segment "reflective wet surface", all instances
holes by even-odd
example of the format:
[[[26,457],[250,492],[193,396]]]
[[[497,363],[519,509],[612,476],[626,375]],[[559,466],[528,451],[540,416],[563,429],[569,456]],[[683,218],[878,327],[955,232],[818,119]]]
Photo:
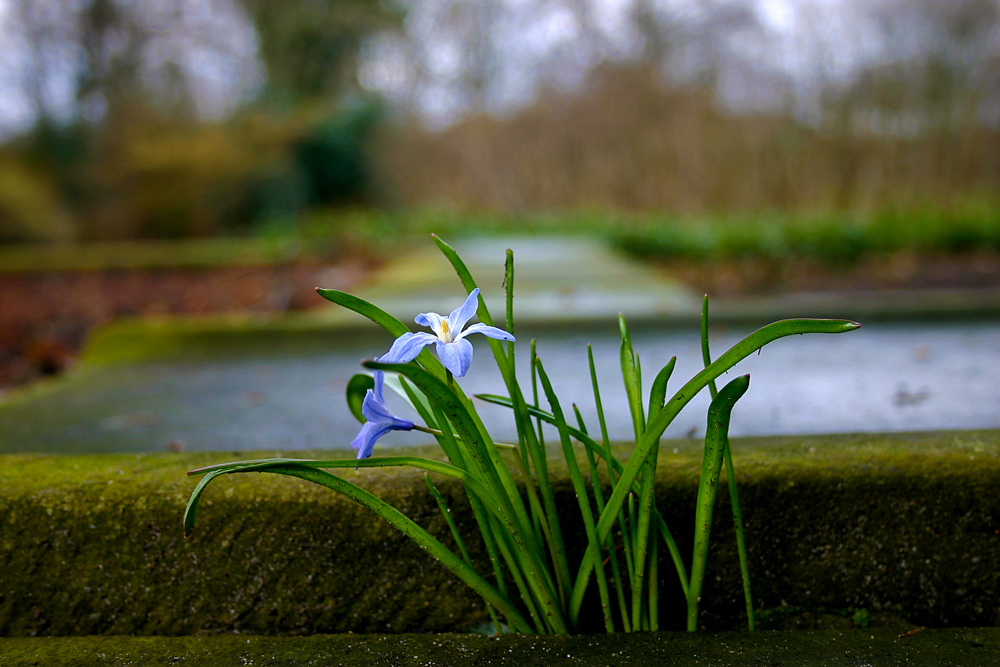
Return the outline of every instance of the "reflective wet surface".
[[[0,452],[86,452],[192,450],[285,450],[309,448],[347,448],[359,425],[347,410],[342,393],[351,375],[362,370],[358,361],[385,352],[384,334],[340,342],[323,352],[261,349],[259,354],[211,361],[151,362],[90,370],[0,409]],[[1000,321],[872,324],[847,334],[795,336],[778,340],[742,362],[723,379],[750,372],[751,388],[735,409],[730,433],[740,435],[990,428],[1000,428]],[[611,320],[607,326],[538,330],[538,350],[566,412],[577,402],[592,432],[598,431],[587,367],[586,344],[593,344],[610,436],[628,440],[632,431],[620,376],[617,327]],[[672,355],[679,357],[668,396],[702,367],[697,331],[639,327],[632,330],[634,347],[640,355],[646,387]],[[476,349],[472,370],[461,382],[467,393],[504,392],[484,338],[471,337]],[[704,433],[708,397],[706,392],[693,400],[666,432],[669,437]],[[513,439],[513,426],[505,409],[483,405],[481,414],[497,439]],[[716,356],[751,331],[749,327],[714,328],[711,349]],[[528,346],[532,330],[519,331],[518,361],[522,386],[529,387]],[[415,433],[392,433],[381,442],[396,445],[427,443],[427,436]],[[388,399],[401,415],[409,414],[402,400]]]

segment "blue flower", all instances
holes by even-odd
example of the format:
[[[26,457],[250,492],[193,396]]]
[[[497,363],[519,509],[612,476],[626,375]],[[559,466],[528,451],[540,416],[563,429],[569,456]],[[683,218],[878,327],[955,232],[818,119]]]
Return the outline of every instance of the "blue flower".
[[[434,344],[438,356],[445,367],[456,377],[464,377],[471,363],[473,351],[471,343],[465,339],[469,334],[480,333],[491,338],[508,341],[515,341],[514,337],[505,330],[479,323],[474,324],[463,330],[467,322],[476,313],[479,291],[477,287],[469,295],[463,305],[456,309],[446,318],[436,313],[421,313],[415,319],[416,323],[431,328],[435,334],[421,332],[404,334],[397,339],[382,360],[388,363],[407,363],[417,357],[424,346]]]
[[[367,420],[351,444],[358,452],[357,459],[365,459],[370,457],[376,441],[391,430],[402,430],[406,431],[414,429],[414,423],[393,414],[385,403],[383,395],[384,372],[376,370],[374,374],[374,388],[368,390],[362,404],[362,414]]]

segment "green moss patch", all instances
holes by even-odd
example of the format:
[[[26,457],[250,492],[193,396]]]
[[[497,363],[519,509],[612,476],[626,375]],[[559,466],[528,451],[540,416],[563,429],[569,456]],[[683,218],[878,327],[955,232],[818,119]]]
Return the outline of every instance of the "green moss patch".
[[[196,481],[183,475],[191,467],[238,456],[159,455],[155,456],[5,457],[2,463],[0,508],[0,635],[71,634],[187,634],[236,630],[256,632],[374,631],[439,630],[453,628],[476,614],[475,599],[440,567],[361,508],[318,487],[267,475],[228,478],[206,494],[199,531],[186,540],[180,525],[184,505]],[[418,474],[403,471],[347,473],[440,533],[430,500],[412,492],[423,484]]]
[[[258,474],[226,476],[207,489],[195,535],[183,538],[181,515],[194,481],[183,473],[194,466],[260,455],[204,453],[174,454],[0,457],[0,636],[65,635],[185,635],[235,632],[261,634],[446,632],[467,629],[486,619],[477,597],[420,550],[357,505],[322,488],[287,478]],[[991,431],[909,435],[758,438],[734,441],[734,454],[746,524],[755,599],[764,627],[812,627],[813,620],[833,619],[844,626],[1000,626],[1000,433]],[[737,560],[722,493],[703,602],[703,626],[710,630],[738,629],[744,624]],[[699,458],[697,441],[664,442],[658,484],[659,504],[684,553],[688,554]],[[385,498],[450,544],[447,531],[417,472],[367,469],[342,473]],[[661,565],[664,628],[682,628],[683,601],[670,580],[672,567]],[[556,468],[558,501],[565,509],[567,539],[578,549],[582,539],[574,499],[561,469]],[[466,535],[473,531],[460,486],[443,479],[440,485]],[[482,560],[482,549],[470,538],[474,558]]]
[[[421,667],[461,665],[476,666],[549,667],[553,665],[590,665],[604,667],[647,665],[808,666],[826,667],[874,664],[884,667],[918,665],[925,667],[993,664],[1000,654],[1000,627],[951,630],[926,629],[909,635],[883,629],[871,630],[770,633],[652,633],[633,635],[558,637],[507,636],[498,638],[463,635],[323,635],[308,637],[272,637],[229,635],[213,637],[146,637],[0,638],[0,653],[8,666],[101,664],[106,666],[235,664],[292,667],[311,665]]]
[[[152,359],[189,360],[235,358],[264,351],[271,355],[296,354],[335,349],[337,343],[374,330],[367,321],[341,309],[330,309],[321,313],[303,313],[268,316],[253,315],[169,316],[126,319],[100,327],[90,336],[82,355],[82,362],[88,369],[118,363],[133,363]]]
[[[300,245],[293,239],[233,238],[212,238],[207,239],[152,240],[63,244],[12,244],[0,246],[0,272],[84,271],[101,270],[182,268],[199,269],[232,266],[255,266],[288,263],[301,258]]]

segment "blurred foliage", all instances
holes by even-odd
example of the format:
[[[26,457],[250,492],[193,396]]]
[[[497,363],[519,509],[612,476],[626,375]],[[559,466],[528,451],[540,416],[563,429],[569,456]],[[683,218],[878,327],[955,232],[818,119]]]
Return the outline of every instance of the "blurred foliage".
[[[371,198],[373,183],[367,155],[367,143],[381,117],[381,107],[376,100],[358,101],[348,105],[337,115],[326,117],[310,129],[294,147],[294,155],[298,169],[305,175],[307,206],[317,206],[341,203],[363,203]]]
[[[91,134],[60,156],[38,147],[35,136],[0,153],[0,241],[52,241],[209,236],[248,228],[267,220],[290,221],[316,206],[367,203],[374,192],[365,144],[379,118],[380,107],[376,102],[360,101],[334,113],[290,115],[249,113],[224,123],[180,123],[151,114],[136,113],[122,126]]]
[[[18,244],[0,245],[0,274],[7,273],[103,271],[112,270],[205,269],[280,265],[307,260],[311,256],[294,237],[236,238],[231,237],[188,239],[116,241],[93,242],[81,244]]]
[[[18,76],[37,121],[31,131],[0,146],[0,242],[175,238],[258,233],[315,242],[330,248],[358,243],[383,245],[409,229],[473,232],[623,230],[618,242],[641,253],[716,256],[810,254],[847,258],[904,243],[951,249],[993,243],[994,212],[1000,208],[1000,126],[997,113],[1000,65],[994,47],[1000,15],[994,0],[882,2],[871,5],[875,26],[904,55],[872,62],[857,78],[833,86],[819,64],[813,76],[822,102],[807,119],[791,103],[753,112],[725,110],[711,56],[704,64],[707,74],[682,81],[665,77],[674,50],[695,42],[719,46],[737,29],[755,30],[753,11],[727,12],[707,1],[690,4],[716,17],[695,29],[673,22],[649,0],[637,0],[634,17],[646,47],[640,56],[615,59],[605,42],[578,87],[552,85],[528,106],[500,117],[477,112],[446,128],[431,130],[364,92],[361,73],[365,59],[384,50],[383,79],[415,67],[409,93],[416,96],[443,71],[435,59],[453,59],[446,76],[468,79],[461,87],[481,112],[501,85],[504,12],[528,5],[481,0],[442,3],[426,43],[411,40],[418,6],[390,0],[315,1],[205,0],[197,12],[183,0],[85,0],[71,6],[52,0],[10,0],[6,15],[28,55]],[[219,116],[204,113],[205,79],[239,68],[241,84]],[[592,3],[557,0],[537,11],[565,8],[599,47],[601,20]],[[194,68],[184,64],[185,51],[212,56]],[[561,60],[536,63],[556,82]],[[906,52],[907,35],[924,36],[921,49]],[[61,85],[73,90],[58,104],[51,93]]]
[[[413,124],[386,128],[377,143],[376,159],[381,175],[399,206],[442,206],[469,213],[480,211],[511,214],[535,210],[575,208],[705,215],[776,210],[808,213],[815,210],[859,211],[959,207],[970,201],[1000,200],[1000,128],[969,119],[956,125],[941,124],[920,132],[903,133],[857,125],[858,109],[849,97],[830,103],[829,125],[811,126],[786,113],[730,114],[717,107],[712,90],[697,86],[668,86],[652,67],[607,67],[594,72],[584,89],[575,95],[549,93],[527,108],[509,117],[473,116],[437,133]]]
[[[267,89],[264,96],[272,101],[294,103],[340,97],[345,91],[358,90],[357,71],[361,51],[366,37],[379,31],[399,27],[403,13],[394,3],[383,0],[338,0],[334,2],[318,2],[314,0],[239,0],[253,20],[260,43],[260,55],[267,71]]]
[[[534,212],[518,214],[462,213],[440,209],[417,209],[405,212],[365,207],[314,207],[295,219],[295,225],[277,217],[254,228],[250,237],[103,242],[67,245],[14,244],[0,247],[0,271],[89,270],[124,268],[204,268],[222,266],[321,262],[346,253],[383,259],[405,251],[434,232],[447,239],[466,236],[579,234],[603,238],[627,253],[652,261],[686,260],[709,263],[736,260],[761,260],[778,263],[805,260],[833,266],[847,266],[870,257],[890,256],[901,251],[936,254],[986,250],[1000,254],[1000,207],[971,205],[962,209],[885,210],[866,214],[837,212],[799,214],[777,211],[765,214],[676,216],[660,214],[589,211]]]
[[[23,241],[65,242],[73,240],[75,232],[68,214],[58,204],[57,189],[50,175],[43,170],[33,166],[22,156],[3,150],[0,154],[0,243]]]
[[[335,112],[286,114],[246,113],[230,121],[210,123],[179,122],[138,106],[124,123],[74,139],[77,128],[51,128],[9,145],[0,156],[0,241],[84,240],[205,236],[243,229],[271,218],[292,219],[315,206],[365,203],[373,192],[366,148],[368,138],[381,114],[377,101],[358,100]]]
[[[809,259],[831,264],[849,264],[871,254],[888,254],[904,250],[931,252],[962,252],[981,249],[1000,251],[1000,208],[977,206],[961,210],[946,211],[923,208],[910,211],[887,210],[865,215],[838,213],[799,215],[780,214],[691,219],[652,217],[612,233],[615,244],[632,254],[651,259],[679,258],[712,261],[739,259],[765,259],[770,260]]]
[[[809,260],[832,265],[849,265],[870,255],[887,255],[902,251],[934,253],[958,253],[980,250],[1000,252],[1000,207],[996,205],[970,204],[950,209],[920,207],[912,210],[888,209],[872,212],[815,212],[804,214],[779,211],[755,214],[677,216],[658,213],[632,213],[591,210],[531,212],[517,214],[465,213],[444,209],[416,209],[405,212],[364,209],[318,209],[305,216],[298,228],[270,227],[266,235],[272,240],[294,238],[299,247],[318,252],[344,244],[386,257],[412,246],[420,238],[435,233],[447,239],[461,236],[579,234],[606,238],[615,246],[636,256],[652,260],[681,259],[708,262],[746,259],[776,261]]]
[[[209,124],[178,126],[155,122],[129,124],[118,136],[104,138],[89,172],[95,195],[88,208],[87,231],[94,238],[113,238],[125,230],[124,238],[202,236],[219,232],[220,223],[239,203],[249,178],[282,158],[283,146],[295,136],[295,128],[261,117],[253,117],[231,125]]]
[[[368,148],[370,138],[382,117],[382,105],[376,98],[357,98],[347,101],[336,114],[322,114],[295,124],[296,130],[282,146],[281,159],[272,161],[250,180],[238,211],[239,219],[229,220],[229,227],[271,225],[293,227],[302,224],[301,218],[313,210],[333,206],[355,206],[373,203],[376,194]]]
[[[180,0],[89,0],[68,8],[52,0],[13,0],[3,25],[23,40],[23,51],[32,56],[17,74],[31,81],[22,92],[35,112],[35,126],[0,149],[0,242],[200,237],[244,232],[266,221],[292,221],[314,207],[369,203],[374,193],[366,145],[382,114],[379,101],[360,93],[356,73],[363,43],[373,32],[398,26],[403,16],[390,1],[360,0],[337,2],[242,0],[236,4],[210,0],[198,12]],[[240,67],[252,71],[233,42],[248,30],[267,79],[229,118],[210,120],[202,113],[205,79],[219,68]],[[213,58],[199,69],[186,66],[184,49]],[[56,103],[46,87],[72,85],[67,99]],[[0,65],[0,74],[7,73],[11,65]]]

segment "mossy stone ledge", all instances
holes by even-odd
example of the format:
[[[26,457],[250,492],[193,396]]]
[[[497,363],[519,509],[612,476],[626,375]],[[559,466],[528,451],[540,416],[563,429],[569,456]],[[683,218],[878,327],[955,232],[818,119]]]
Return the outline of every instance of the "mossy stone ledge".
[[[467,630],[487,618],[477,597],[417,547],[356,504],[325,489],[296,480],[261,474],[224,476],[207,489],[195,535],[185,540],[180,518],[195,480],[183,475],[188,468],[261,454],[167,454],[0,457],[0,637],[91,635],[164,635],[454,632]],[[755,601],[764,628],[800,627],[820,619],[825,625],[902,627],[999,626],[1000,616],[1000,431],[735,439],[733,449],[747,531]],[[708,630],[736,630],[744,625],[741,587],[725,496],[721,493],[703,601],[703,626]],[[683,551],[688,554],[700,456],[698,440],[664,441],[658,473],[658,502]],[[450,536],[418,472],[394,469],[363,469],[341,473],[379,494],[450,544]],[[667,560],[660,569],[665,630],[683,628],[683,603]],[[572,492],[561,468],[555,467],[557,501],[565,510],[568,540],[578,552],[582,537]],[[439,484],[466,535],[473,531],[460,486],[444,479]],[[468,539],[474,558],[483,558],[474,539]]]
[[[0,638],[0,656],[5,667],[58,667],[91,664],[118,667],[145,665],[254,665],[260,667],[297,667],[335,665],[339,667],[556,667],[716,666],[737,667],[854,667],[871,664],[880,667],[966,667],[995,665],[1000,654],[1000,628],[927,629],[907,634],[888,628],[870,629],[741,633],[639,633],[631,635],[536,636],[510,635],[499,637],[448,634],[318,635],[307,637],[271,637],[236,635],[185,637],[118,637]]]

